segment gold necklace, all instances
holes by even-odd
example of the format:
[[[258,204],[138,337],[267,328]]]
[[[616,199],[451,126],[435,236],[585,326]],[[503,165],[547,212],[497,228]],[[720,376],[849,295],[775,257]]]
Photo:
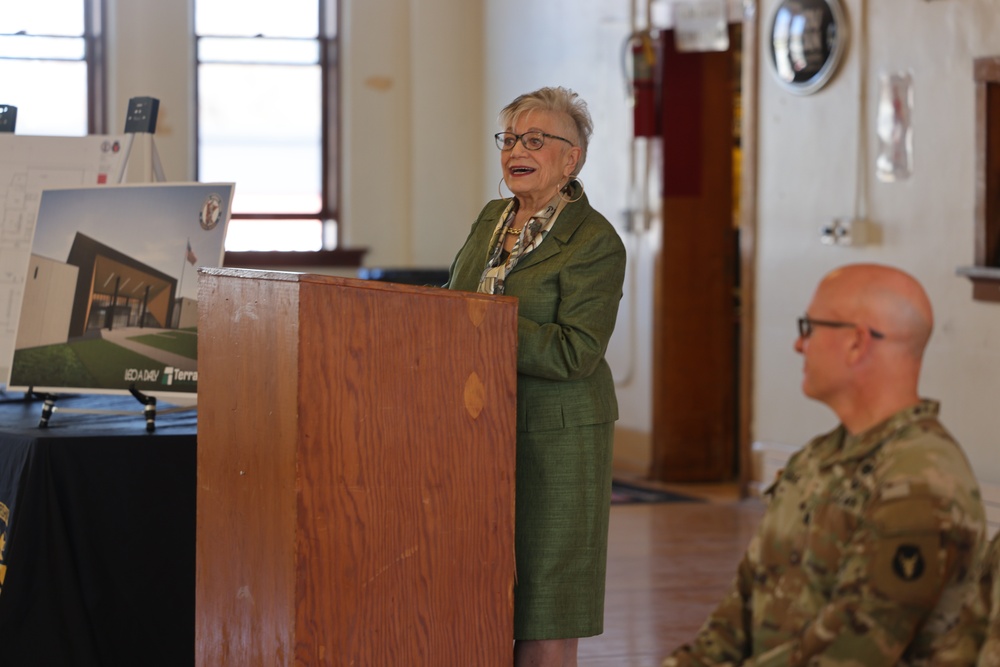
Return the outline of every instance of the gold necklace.
[[[515,228],[507,227],[504,233],[515,236],[519,235],[522,231],[523,227],[521,228]]]

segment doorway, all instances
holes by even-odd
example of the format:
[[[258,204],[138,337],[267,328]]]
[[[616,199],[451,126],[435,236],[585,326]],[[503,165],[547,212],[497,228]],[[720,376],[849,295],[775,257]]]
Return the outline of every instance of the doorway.
[[[744,493],[749,483],[751,384],[754,186],[752,118],[745,117],[756,87],[753,25],[730,24],[730,50],[723,52],[680,53],[676,48],[673,31],[662,32],[660,96],[663,165],[662,245],[656,263],[654,297],[652,479],[671,482],[739,482]]]

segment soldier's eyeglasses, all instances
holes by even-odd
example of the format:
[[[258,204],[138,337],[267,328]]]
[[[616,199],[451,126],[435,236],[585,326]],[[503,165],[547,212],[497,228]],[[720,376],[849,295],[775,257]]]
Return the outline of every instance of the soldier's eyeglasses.
[[[801,317],[797,319],[798,327],[798,331],[801,338],[808,339],[812,334],[816,327],[843,328],[864,328],[859,325],[854,323],[838,321],[819,320],[806,317]],[[873,339],[881,339],[886,338],[884,334],[870,327],[866,327]]]

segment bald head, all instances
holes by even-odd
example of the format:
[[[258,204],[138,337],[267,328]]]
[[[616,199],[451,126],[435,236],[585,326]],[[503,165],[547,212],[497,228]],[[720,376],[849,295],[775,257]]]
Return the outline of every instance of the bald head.
[[[839,268],[826,275],[817,289],[816,300],[821,300],[843,319],[861,324],[884,335],[887,346],[897,347],[917,360],[921,359],[933,328],[933,316],[931,304],[921,284],[910,275],[896,268],[875,264],[854,264]]]
[[[872,264],[855,264],[839,268],[826,275],[818,286],[807,311],[807,321],[813,322],[813,329],[799,336],[794,347],[803,357],[803,393],[825,403],[834,410],[850,433],[859,433],[881,422],[902,409],[919,403],[918,386],[923,353],[933,328],[933,316],[929,299],[920,284],[909,274],[891,267]]]

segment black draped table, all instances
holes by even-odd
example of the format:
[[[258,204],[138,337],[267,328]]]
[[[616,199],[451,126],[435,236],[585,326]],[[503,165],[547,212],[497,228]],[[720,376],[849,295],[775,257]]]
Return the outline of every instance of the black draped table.
[[[194,664],[196,472],[196,414],[194,410],[157,415],[155,432],[147,434],[142,405],[130,396],[87,396],[59,398],[56,407],[134,411],[134,415],[78,414],[55,410],[46,429],[39,429],[42,401],[20,401],[17,393],[0,399],[0,665],[7,667],[46,667],[189,666]]]

